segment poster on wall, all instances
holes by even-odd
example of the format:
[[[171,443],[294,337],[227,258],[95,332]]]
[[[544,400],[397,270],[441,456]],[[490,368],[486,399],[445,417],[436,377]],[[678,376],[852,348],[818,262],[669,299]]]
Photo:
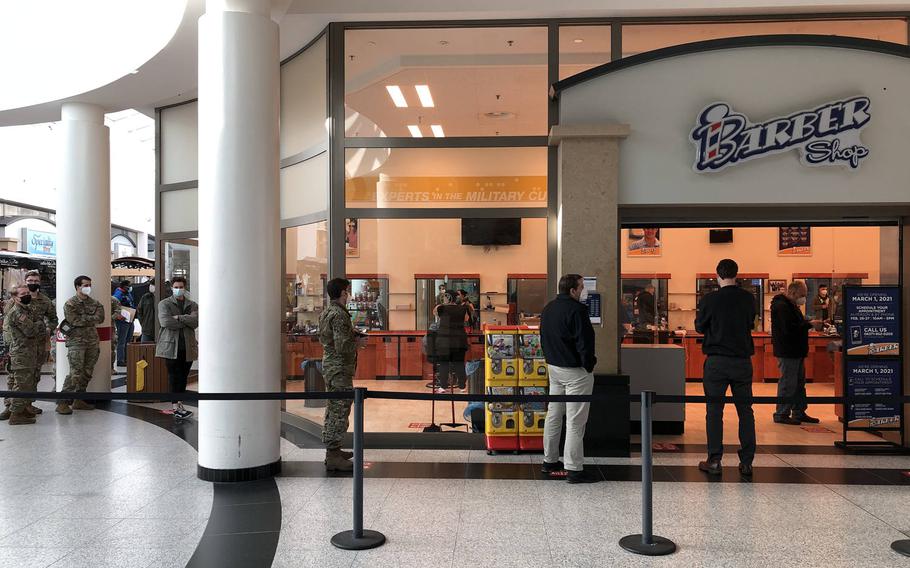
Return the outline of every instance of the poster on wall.
[[[848,356],[874,357],[899,356],[901,344],[899,286],[844,286],[844,325],[846,337],[846,352]]]
[[[811,247],[811,228],[807,226],[799,227],[779,227],[778,256],[811,256],[812,252]]]
[[[56,234],[51,232],[41,231],[26,228],[22,230],[22,241],[25,245],[22,248],[31,254],[35,254],[52,256],[56,256]]]
[[[345,256],[348,258],[359,258],[360,254],[359,243],[359,220],[354,218],[347,218],[345,221]]]
[[[845,392],[847,396],[888,396],[901,395],[901,360],[896,359],[874,360],[860,359],[847,361],[845,376],[846,385]],[[845,422],[848,428],[900,429],[901,425],[901,414],[900,405],[896,403],[851,403],[846,406]]]
[[[637,229],[628,229],[628,241],[627,254],[631,257],[659,257],[662,253],[662,244],[660,240],[660,228],[641,228]]]

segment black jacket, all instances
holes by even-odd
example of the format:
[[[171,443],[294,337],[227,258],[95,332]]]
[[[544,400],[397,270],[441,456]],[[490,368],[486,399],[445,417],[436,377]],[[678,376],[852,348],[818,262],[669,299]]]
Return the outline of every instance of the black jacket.
[[[737,286],[726,286],[705,296],[699,304],[695,326],[697,332],[704,334],[702,349],[706,355],[712,355],[741,358],[751,357],[754,353],[754,342],[751,334],[756,316],[755,298],[751,293]]]
[[[808,335],[811,325],[804,317],[797,305],[784,295],[780,294],[773,298],[771,305],[771,328],[773,349],[775,357],[786,358],[806,358],[809,351]]]
[[[560,294],[557,298],[547,304],[541,315],[541,343],[547,363],[560,367],[573,368],[583,367],[589,372],[593,371],[597,360],[595,354],[595,334],[589,318],[588,307],[566,294]]]

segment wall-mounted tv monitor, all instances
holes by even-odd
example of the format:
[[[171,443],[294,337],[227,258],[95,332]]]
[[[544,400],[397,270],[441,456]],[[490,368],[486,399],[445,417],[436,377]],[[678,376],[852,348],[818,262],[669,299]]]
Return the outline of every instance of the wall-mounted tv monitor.
[[[508,246],[521,244],[521,218],[476,218],[476,219],[462,219],[462,245],[473,246]]]
[[[714,244],[733,243],[733,229],[709,229],[709,243]]]

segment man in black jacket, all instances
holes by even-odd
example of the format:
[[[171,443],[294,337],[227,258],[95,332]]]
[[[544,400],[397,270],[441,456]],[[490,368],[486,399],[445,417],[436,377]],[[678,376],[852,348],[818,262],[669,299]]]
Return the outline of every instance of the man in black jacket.
[[[559,295],[544,308],[541,317],[541,343],[549,370],[549,393],[555,395],[590,395],[593,390],[594,379],[593,372],[596,363],[594,330],[590,321],[588,308],[584,303],[587,297],[583,277],[577,274],[570,274],[562,277],[558,285]],[[566,469],[568,483],[592,483],[599,480],[584,468],[583,441],[590,403],[560,403],[550,402],[544,428],[544,460],[542,471],[548,474]],[[566,416],[565,464],[559,461],[560,452],[559,443],[562,431],[562,418]]]
[[[754,353],[754,345],[751,333],[756,315],[755,301],[753,295],[737,285],[738,266],[732,259],[724,259],[717,265],[717,279],[720,289],[707,295],[701,300],[695,325],[697,332],[704,334],[702,349],[707,358],[704,367],[703,387],[706,396],[726,396],[727,388],[731,389],[739,419],[740,459],[739,470],[742,476],[751,477],[756,446],[754,416],[752,408],[752,368],[751,357]],[[722,474],[721,461],[723,454],[723,416],[725,403],[721,402],[707,402],[706,422],[708,459],[698,464],[700,470],[713,475]]]
[[[780,374],[777,393],[778,397],[791,397],[796,396],[803,400],[806,396],[806,385],[805,362],[809,349],[808,335],[810,328],[820,320],[806,321],[800,306],[805,306],[808,291],[805,282],[795,281],[789,284],[786,294],[780,294],[774,297],[771,304],[772,341],[774,354],[778,359]],[[818,423],[818,419],[805,414],[807,406],[804,401],[796,403],[778,403],[773,422],[798,426],[801,422]]]

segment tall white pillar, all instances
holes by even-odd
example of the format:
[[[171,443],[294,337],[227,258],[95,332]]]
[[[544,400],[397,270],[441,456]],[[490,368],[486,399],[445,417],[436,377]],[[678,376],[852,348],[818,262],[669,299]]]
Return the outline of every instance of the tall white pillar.
[[[281,276],[278,177],[279,60],[277,24],[271,20],[269,0],[208,0],[199,24],[199,237],[200,255],[199,296],[205,300],[200,307],[199,392],[260,392],[280,390],[281,356],[280,320],[281,308],[274,281]],[[280,467],[280,401],[202,401],[199,407],[199,476],[204,479],[229,481],[259,478],[277,473]]]
[[[137,238],[137,249],[136,256],[142,258],[149,258],[148,249],[148,233],[143,231],[139,231]]]
[[[104,124],[104,110],[94,105],[81,103],[64,103],[61,110],[61,130],[62,164],[56,215],[57,245],[56,289],[58,317],[62,320],[64,303],[75,294],[74,278],[84,274],[93,280],[93,297],[105,305],[105,320],[97,329],[101,340],[100,353],[88,391],[109,392],[111,375],[110,346],[111,335],[110,304],[111,259],[110,254],[110,145],[109,130]],[[58,342],[56,353],[56,373],[57,390],[61,390],[69,369],[64,342]]]

